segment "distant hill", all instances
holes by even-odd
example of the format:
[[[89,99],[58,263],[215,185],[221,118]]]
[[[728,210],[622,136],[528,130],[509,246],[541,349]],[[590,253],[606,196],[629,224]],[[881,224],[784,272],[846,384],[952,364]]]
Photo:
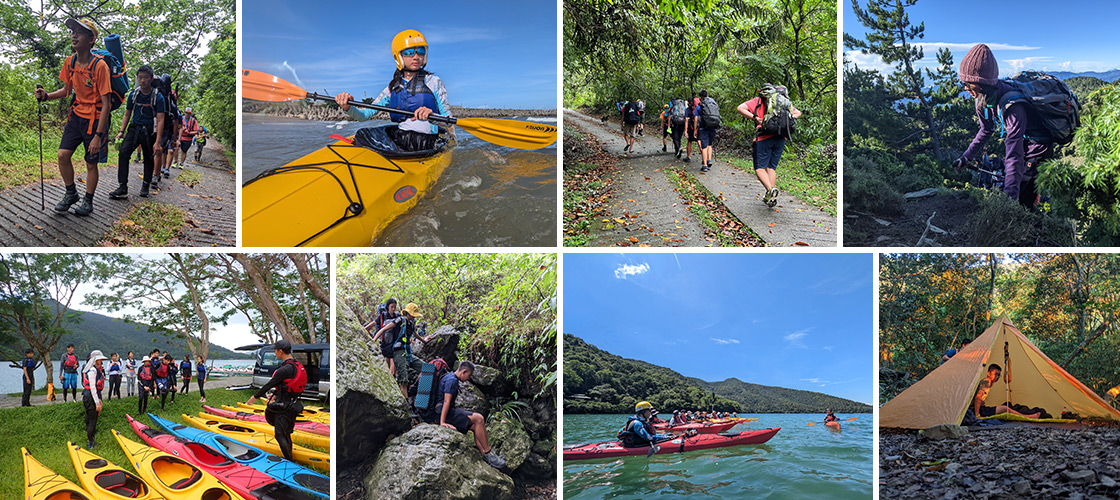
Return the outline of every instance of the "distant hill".
[[[1103,86],[1107,85],[1107,82],[1098,78],[1085,76],[1078,76],[1063,80],[1078,99],[1083,106],[1087,101],[1088,97],[1096,90]]]
[[[162,351],[170,350],[171,354],[180,360],[187,352],[185,341],[173,343],[165,336],[148,330],[146,325],[131,323],[92,312],[73,310],[82,320],[67,325],[73,334],[63,335],[51,356],[57,366],[58,360],[65,351],[65,346],[70,343],[75,344],[75,351],[83,360],[91,350],[100,349],[107,357],[113,352],[119,353],[123,359],[127,357],[127,352],[133,351],[137,360],[146,355],[154,348],[158,348]],[[211,343],[208,359],[251,359],[254,355],[236,352]]]
[[[1116,69],[1105,72],[1060,72],[1062,71],[1052,72],[1048,71],[1046,72],[1064,81],[1070,78],[1077,77],[1094,77],[1110,83],[1119,79],[1120,79],[1120,69]]]
[[[649,400],[659,411],[671,413],[675,409],[729,411],[759,413],[817,413],[829,408],[842,413],[869,413],[873,410],[869,405],[819,393],[746,383],[733,378],[718,382],[707,382],[696,378],[686,377],[668,368],[618,356],[598,348],[573,335],[564,334],[564,412],[569,414],[578,413],[631,413],[635,404],[642,400]]]

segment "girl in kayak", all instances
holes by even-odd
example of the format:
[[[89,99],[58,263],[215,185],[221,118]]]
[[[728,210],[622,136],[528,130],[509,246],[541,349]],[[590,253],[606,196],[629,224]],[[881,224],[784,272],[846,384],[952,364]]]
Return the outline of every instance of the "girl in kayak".
[[[629,418],[625,426],[617,432],[617,437],[624,447],[635,447],[650,446],[658,442],[668,439],[671,435],[655,433],[653,425],[649,420],[652,413],[652,405],[647,401],[641,401],[635,407],[636,415]]]
[[[823,420],[827,423],[828,422],[837,421],[837,418],[831,410],[832,409],[827,409],[826,412],[826,416]]]
[[[439,128],[427,120],[432,113],[452,117],[446,91],[440,78],[426,71],[428,45],[423,35],[415,30],[406,30],[399,33],[393,38],[391,49],[397,68],[390,83],[374,100],[374,104],[415,112],[415,117],[394,113],[390,113],[390,119],[399,125],[391,137],[402,151],[420,151],[434,148],[438,137]],[[336,103],[353,118],[359,121],[367,121],[377,114],[375,110],[349,107],[348,102],[354,99],[351,94],[344,92],[335,96]]]

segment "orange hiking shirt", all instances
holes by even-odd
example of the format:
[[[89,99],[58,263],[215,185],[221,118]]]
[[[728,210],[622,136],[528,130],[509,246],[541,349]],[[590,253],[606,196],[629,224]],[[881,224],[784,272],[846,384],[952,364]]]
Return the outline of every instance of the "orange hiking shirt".
[[[111,93],[111,88],[109,70],[107,63],[99,57],[91,57],[90,63],[83,67],[72,60],[77,55],[72,55],[64,61],[59,77],[63,82],[69,84],[76,95],[76,99],[71,110],[80,117],[90,119],[90,129],[88,133],[93,133],[93,122],[99,119],[102,102],[102,96]],[[71,71],[71,63],[75,63],[73,71]]]

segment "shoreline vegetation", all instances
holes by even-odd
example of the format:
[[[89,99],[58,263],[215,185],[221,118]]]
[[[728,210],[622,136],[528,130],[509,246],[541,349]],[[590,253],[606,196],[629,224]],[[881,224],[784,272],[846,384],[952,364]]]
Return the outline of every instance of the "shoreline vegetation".
[[[354,121],[334,103],[309,103],[301,101],[282,103],[269,103],[242,99],[242,109],[244,118],[258,123],[268,121],[269,117],[289,119],[298,119],[312,121]],[[451,105],[452,115],[458,118],[557,117],[557,109],[515,109],[493,108],[468,108]],[[373,119],[382,120],[388,120],[388,114],[382,112],[375,115]]]

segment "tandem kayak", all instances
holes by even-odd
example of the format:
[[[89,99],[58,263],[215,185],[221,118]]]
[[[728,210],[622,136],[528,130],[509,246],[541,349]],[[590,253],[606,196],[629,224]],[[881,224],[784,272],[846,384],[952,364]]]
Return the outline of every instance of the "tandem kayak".
[[[228,418],[206,412],[199,412],[200,418],[207,419],[211,419],[221,423],[239,425],[275,436],[275,427],[267,422],[248,421],[232,418]],[[298,444],[326,449],[330,449],[330,439],[329,435],[325,436],[320,434],[315,434],[296,430],[291,433],[291,438],[294,443]]]
[[[330,478],[324,475],[295,463],[232,439],[218,434],[193,428],[164,419],[149,413],[149,417],[153,423],[175,437],[204,444],[225,456],[244,465],[251,467],[283,483],[305,492],[318,499],[328,499],[330,495]]]
[[[655,424],[655,429],[659,431],[666,431],[674,433],[680,433],[694,428],[698,432],[704,434],[715,434],[727,431],[739,423],[738,421],[719,423],[701,422],[696,422],[669,427],[669,424]]]
[[[285,165],[267,170],[244,184],[242,188],[243,244],[249,246],[289,247],[298,246],[331,246],[340,247],[369,246],[391,221],[408,211],[424,196],[451,162],[455,141],[449,134],[441,133],[436,146],[429,150],[410,152],[401,150],[390,138],[397,125],[391,124],[360,129],[355,136],[339,140]]]
[[[291,487],[256,469],[232,460],[206,445],[201,443],[182,439],[157,430],[135,420],[131,416],[125,415],[135,433],[150,446],[188,461],[199,469],[217,478],[227,486],[247,500],[310,500],[314,498],[308,493]]]
[[[776,428],[725,434],[700,434],[690,437],[678,437],[658,444],[662,447],[655,454],[665,454],[734,446],[761,444],[766,442],[776,435],[781,428]],[[565,446],[563,452],[564,461],[606,458],[614,458],[623,456],[646,455],[649,450],[649,446],[625,448],[618,441]]]
[[[273,435],[238,425],[228,424],[209,419],[202,419],[182,414],[185,423],[197,428],[222,435],[279,456],[283,456],[280,446]],[[324,471],[330,471],[330,453],[321,452],[293,444],[292,453],[294,461]]]
[[[262,414],[249,412],[225,405],[220,409],[211,407],[207,405],[203,405],[204,411],[212,415],[238,420],[250,422],[268,422]],[[326,436],[330,436],[330,425],[317,422],[297,419],[295,423],[295,430]]]
[[[25,483],[24,481],[25,500],[92,500],[92,496],[72,482],[48,468],[32,456],[25,447],[20,449],[23,457]]]
[[[149,487],[145,481],[130,472],[75,444],[68,442],[67,447],[76,472],[83,487],[100,499],[124,499],[163,500],[163,496]]]
[[[125,437],[118,430],[110,429],[132,466],[149,485],[168,500],[177,499],[235,500],[241,497],[216,478],[200,470],[185,460],[144,444],[137,443]]]

